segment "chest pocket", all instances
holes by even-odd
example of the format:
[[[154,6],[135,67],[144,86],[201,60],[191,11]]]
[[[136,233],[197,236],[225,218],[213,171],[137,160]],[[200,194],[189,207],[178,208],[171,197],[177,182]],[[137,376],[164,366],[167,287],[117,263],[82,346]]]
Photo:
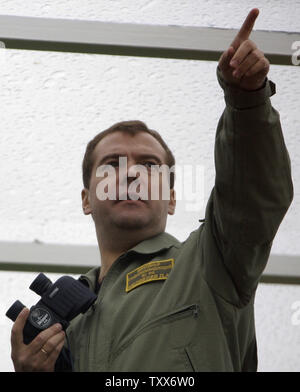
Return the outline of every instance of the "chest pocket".
[[[193,370],[186,355],[184,362],[182,357],[183,351],[178,349],[187,345],[193,335],[193,331],[196,327],[199,316],[200,309],[198,304],[190,304],[177,309],[160,316],[148,322],[137,331],[117,348],[113,350],[110,359],[110,371],[180,371]]]

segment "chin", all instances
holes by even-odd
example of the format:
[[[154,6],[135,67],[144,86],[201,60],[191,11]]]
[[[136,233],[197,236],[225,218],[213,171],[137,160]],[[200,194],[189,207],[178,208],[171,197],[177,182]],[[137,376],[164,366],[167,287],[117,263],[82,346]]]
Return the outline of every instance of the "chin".
[[[139,230],[145,228],[150,224],[149,220],[144,217],[140,217],[134,216],[136,217],[120,217],[114,221],[115,226],[119,228],[119,229],[134,230]]]

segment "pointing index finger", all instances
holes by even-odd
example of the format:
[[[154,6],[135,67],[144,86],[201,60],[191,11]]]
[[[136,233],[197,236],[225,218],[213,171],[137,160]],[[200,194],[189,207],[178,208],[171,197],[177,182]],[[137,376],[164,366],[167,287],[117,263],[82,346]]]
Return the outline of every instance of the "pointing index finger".
[[[236,50],[242,42],[248,39],[252,31],[256,19],[259,14],[259,9],[255,8],[250,11],[245,20],[238,33],[231,44]]]

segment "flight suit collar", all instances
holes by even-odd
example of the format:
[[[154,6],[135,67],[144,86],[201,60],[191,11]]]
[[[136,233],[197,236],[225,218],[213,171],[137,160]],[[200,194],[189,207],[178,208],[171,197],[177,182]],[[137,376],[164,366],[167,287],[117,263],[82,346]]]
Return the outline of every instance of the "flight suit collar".
[[[132,248],[127,251],[127,253],[132,252],[134,252],[144,254],[149,254],[156,253],[164,249],[167,249],[173,246],[177,247],[181,244],[180,243],[176,238],[169,234],[165,232],[163,232],[150,238],[146,239],[142,241]]]
[[[142,241],[132,248],[129,249],[124,255],[124,256],[131,253],[148,254],[153,254],[158,253],[163,250],[168,249],[172,247],[179,247],[180,243],[175,237],[165,232],[162,232],[150,238],[146,239]],[[100,272],[101,267],[97,266],[88,271],[86,274],[80,276],[79,280],[86,284],[93,290],[95,289],[97,280]]]

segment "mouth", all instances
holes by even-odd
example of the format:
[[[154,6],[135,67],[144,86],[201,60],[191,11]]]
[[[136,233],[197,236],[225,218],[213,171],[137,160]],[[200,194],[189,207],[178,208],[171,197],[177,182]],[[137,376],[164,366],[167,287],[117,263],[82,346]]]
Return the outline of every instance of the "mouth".
[[[134,204],[140,203],[144,203],[144,201],[140,199],[136,200],[133,200],[129,199],[127,200],[118,200],[115,202],[119,203]]]
[[[144,200],[136,194],[130,194],[126,193],[128,194],[123,194],[118,197],[120,198],[116,200],[115,203],[126,203],[130,205],[130,204],[134,205],[135,204],[145,203],[147,201],[145,200]],[[130,198],[133,197],[134,197],[134,199]]]
[[[128,199],[130,200],[116,200],[115,202],[116,204],[114,205],[118,206],[120,206],[116,208],[127,209],[137,209],[144,208],[146,205],[144,201],[140,199],[138,200],[132,200]]]

